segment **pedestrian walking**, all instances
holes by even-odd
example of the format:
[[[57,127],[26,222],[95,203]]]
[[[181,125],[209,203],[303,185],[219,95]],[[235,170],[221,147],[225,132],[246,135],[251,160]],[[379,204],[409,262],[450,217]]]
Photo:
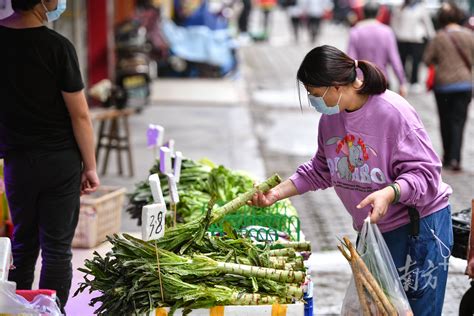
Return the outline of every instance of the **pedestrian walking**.
[[[394,9],[391,25],[395,33],[397,39],[400,56],[406,72],[409,76],[409,81],[411,85],[410,90],[415,93],[419,93],[423,91],[422,87],[419,83],[419,65],[422,59],[424,49],[427,41],[435,36],[435,30],[429,12],[424,3],[420,0],[405,0],[404,4],[399,8]],[[408,69],[408,60],[411,60],[411,67]]]
[[[310,42],[315,43],[317,37],[320,32],[320,28],[321,22],[325,12],[329,8],[330,4],[329,0],[300,0],[300,5],[303,17],[306,19],[308,30],[310,37]]]
[[[252,1],[250,0],[241,0],[242,5],[242,9],[239,15],[238,20],[238,28],[241,35],[248,36],[248,28],[249,18],[252,8]]]
[[[301,22],[301,20],[303,13],[301,5],[301,0],[296,0],[294,3],[286,8],[287,13],[289,17],[292,29],[295,42],[299,42],[299,33]]]
[[[94,153],[93,131],[84,92],[78,61],[74,47],[66,38],[45,26],[44,22],[52,22],[59,18],[66,8],[66,0],[12,0],[13,15],[0,22],[0,40],[3,44],[0,54],[0,94],[2,98],[0,105],[0,156],[5,160],[5,186],[14,226],[12,248],[14,269],[10,271],[9,279],[17,283],[17,289],[31,289],[38,255],[41,248],[42,265],[39,288],[56,290],[63,312],[68,298],[72,276],[72,257],[71,244],[78,219],[81,194],[95,191],[99,184]]]
[[[364,19],[351,28],[350,32],[348,48],[348,55],[355,59],[371,61],[379,67],[387,77],[387,66],[390,65],[397,77],[399,84],[399,92],[401,96],[406,96],[406,82],[404,70],[401,61],[394,33],[390,27],[380,22],[376,19],[379,12],[379,5],[374,2],[369,2],[364,7]]]
[[[468,113],[468,108],[472,98],[472,75],[471,71],[474,48],[474,34],[468,29],[459,24],[463,18],[462,11],[453,3],[444,3],[438,13],[438,18],[441,28],[426,49],[423,59],[427,65],[435,65],[436,70],[434,92],[438,110],[443,147],[443,167],[456,171],[461,170],[461,157],[464,129]]]
[[[263,15],[262,24],[262,32],[261,39],[266,40],[269,38],[270,30],[270,17],[271,13],[276,5],[276,0],[258,0],[258,4]]]
[[[318,145],[315,156],[309,161],[301,165],[291,177],[266,193],[257,193],[249,203],[259,206],[268,206],[281,199],[308,192],[333,187],[347,210],[352,216],[354,228],[361,230],[365,217],[370,216],[371,223],[377,223],[389,248],[407,294],[414,315],[441,315],[446,285],[450,252],[453,242],[449,198],[453,190],[440,178],[441,162],[433,148],[428,135],[414,108],[401,96],[387,89],[387,81],[382,71],[371,62],[354,60],[338,49],[325,45],[313,49],[306,55],[297,72],[297,78],[306,88],[310,104],[322,114],[318,129]],[[357,78],[357,68],[362,71],[364,82]]]

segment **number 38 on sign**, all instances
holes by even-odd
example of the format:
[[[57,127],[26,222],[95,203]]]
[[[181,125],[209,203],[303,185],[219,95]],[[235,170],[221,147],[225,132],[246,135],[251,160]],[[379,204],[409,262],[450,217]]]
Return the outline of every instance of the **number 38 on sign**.
[[[166,208],[165,204],[151,204],[143,207],[142,212],[142,239],[146,241],[151,240],[159,239],[164,235],[165,229],[165,220]]]

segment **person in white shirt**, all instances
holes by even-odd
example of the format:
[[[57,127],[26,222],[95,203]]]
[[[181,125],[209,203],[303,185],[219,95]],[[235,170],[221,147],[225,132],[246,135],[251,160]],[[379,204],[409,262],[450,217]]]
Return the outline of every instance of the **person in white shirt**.
[[[393,16],[391,20],[391,25],[396,35],[399,51],[402,62],[405,68],[405,72],[410,75],[408,79],[411,85],[411,92],[421,92],[421,86],[418,82],[418,77],[419,65],[422,59],[424,48],[427,41],[435,36],[435,30],[428,10],[422,1],[418,0],[405,0],[404,4],[393,12]],[[411,73],[407,68],[407,60],[411,58]]]

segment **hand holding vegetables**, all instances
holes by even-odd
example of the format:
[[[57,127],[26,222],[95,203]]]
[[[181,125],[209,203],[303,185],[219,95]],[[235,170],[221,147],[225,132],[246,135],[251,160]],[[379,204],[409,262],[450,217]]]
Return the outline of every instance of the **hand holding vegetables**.
[[[382,189],[374,192],[373,192],[360,202],[357,206],[358,209],[361,209],[369,205],[373,208],[370,212],[370,219],[371,223],[376,223],[387,213],[389,205],[394,201],[395,195],[394,190],[390,187],[386,187]]]
[[[298,192],[296,188],[291,180],[288,179],[278,185],[265,193],[258,191],[254,194],[248,204],[259,207],[267,207],[273,204],[278,201],[298,194]]]

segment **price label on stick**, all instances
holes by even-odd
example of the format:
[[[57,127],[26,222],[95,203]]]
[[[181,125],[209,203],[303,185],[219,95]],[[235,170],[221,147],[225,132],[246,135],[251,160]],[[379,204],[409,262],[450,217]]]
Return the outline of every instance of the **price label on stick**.
[[[174,176],[177,184],[178,182],[179,184],[180,178],[182,162],[182,158],[183,158],[181,151],[177,151],[175,155],[174,166]]]
[[[161,238],[164,234],[165,230],[165,221],[166,209],[165,204],[151,204],[143,207],[142,212],[142,238],[144,241],[153,240]]]
[[[165,147],[168,147],[170,151],[170,156],[173,157],[175,156],[175,141],[172,139],[171,139],[167,142],[167,146]]]
[[[151,190],[153,197],[154,203],[163,204],[165,204],[164,198],[161,187],[160,180],[158,174],[154,174],[150,175],[148,179]]]
[[[161,173],[166,174],[170,174],[172,171],[171,158],[170,153],[170,149],[166,147],[161,147],[160,150],[160,169]]]
[[[172,204],[176,205],[179,201],[179,197],[176,180],[174,176],[175,175],[169,174],[167,175],[168,179],[169,186],[170,192],[170,196]]]
[[[164,135],[164,130],[163,126],[150,124],[147,130],[147,144],[148,148],[152,148],[161,147],[163,143]]]

